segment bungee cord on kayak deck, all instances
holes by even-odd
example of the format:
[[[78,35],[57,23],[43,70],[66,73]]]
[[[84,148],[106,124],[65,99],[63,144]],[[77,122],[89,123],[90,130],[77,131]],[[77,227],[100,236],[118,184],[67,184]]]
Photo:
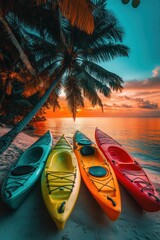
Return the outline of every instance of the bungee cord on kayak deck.
[[[117,190],[113,187],[108,184],[112,181],[113,181],[113,177],[110,178],[110,180],[109,178],[107,182],[103,183],[106,179],[107,181],[107,176],[106,178],[102,180],[103,179],[99,180],[96,178],[95,180],[93,176],[90,177],[90,178],[92,182],[96,187],[98,190],[99,191],[103,191],[101,190],[105,187],[107,187],[115,191]],[[96,184],[97,183],[101,185],[102,185],[99,189]]]
[[[23,175],[20,177],[16,177],[16,181],[15,178],[15,177],[10,176],[10,181],[7,183],[6,184],[4,189],[7,194],[10,194],[6,197],[10,197],[12,196],[12,192],[13,192],[19,188],[19,187],[24,186],[24,185],[28,180],[32,174],[32,171],[31,173],[24,176]]]
[[[141,174],[132,173],[127,171],[128,170],[124,170],[122,171],[123,173],[131,182],[139,184],[143,184],[147,185],[143,187],[139,190],[143,191],[146,190],[150,190],[154,191],[154,190],[150,182],[146,181],[142,178],[139,176],[145,176],[146,178],[146,174],[142,172]],[[135,176],[135,178],[133,178],[133,179],[128,176]]]
[[[53,171],[49,171],[46,173],[46,177],[47,181],[46,181],[48,189],[49,189],[49,194],[50,194],[54,191],[58,190],[63,191],[64,189],[67,190],[72,191],[74,186],[76,175],[75,173],[71,172],[61,172]],[[72,183],[73,184],[68,184],[70,183]],[[71,178],[72,176],[72,180]],[[66,182],[67,184],[65,184]]]
[[[97,189],[99,191],[100,191],[105,187],[111,188],[111,189],[115,191],[117,190],[113,187],[107,184],[115,179],[112,178],[114,177],[110,177],[108,180],[108,173],[105,177],[104,179],[104,176],[102,180],[102,178],[98,180],[98,177],[95,176],[95,177],[89,173],[89,168],[86,168],[83,160],[81,158],[81,161],[83,168],[88,176],[89,176],[90,179]],[[98,186],[95,184],[97,183],[101,185],[102,185],[99,189]],[[108,181],[104,183],[104,181],[106,181],[107,179]]]

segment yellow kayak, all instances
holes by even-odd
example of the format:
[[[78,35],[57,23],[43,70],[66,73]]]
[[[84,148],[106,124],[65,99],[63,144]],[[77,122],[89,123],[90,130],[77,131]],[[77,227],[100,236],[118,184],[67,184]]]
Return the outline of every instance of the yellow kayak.
[[[52,150],[47,160],[46,165],[42,174],[41,183],[42,189],[42,193],[45,204],[52,218],[56,224],[58,229],[61,230],[64,228],[65,224],[71,213],[73,209],[77,199],[79,192],[81,179],[79,170],[77,160],[71,146],[63,135]]]

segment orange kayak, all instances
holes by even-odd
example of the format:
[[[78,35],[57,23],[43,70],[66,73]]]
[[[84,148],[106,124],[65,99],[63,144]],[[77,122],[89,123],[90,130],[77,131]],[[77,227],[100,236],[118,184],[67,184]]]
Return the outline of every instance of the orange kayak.
[[[74,151],[77,158],[82,178],[84,182],[95,199],[101,207],[110,220],[115,221],[119,216],[121,212],[121,200],[119,186],[114,172],[111,166],[107,161],[96,145],[87,137],[78,130],[74,135],[73,141],[74,147]]]
[[[151,212],[155,212],[160,210],[160,198],[158,193],[151,182],[149,178],[145,172],[142,168],[125,149],[125,148],[108,135],[100,130],[96,128],[95,135],[96,141],[98,146],[106,157],[112,166],[119,181],[133,197],[141,207],[143,209],[146,211]]]

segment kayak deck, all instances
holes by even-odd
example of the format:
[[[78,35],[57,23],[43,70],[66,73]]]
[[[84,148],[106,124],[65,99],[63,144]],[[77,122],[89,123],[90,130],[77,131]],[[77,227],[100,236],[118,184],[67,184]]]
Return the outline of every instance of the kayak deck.
[[[65,197],[65,199],[69,198],[70,195],[74,186],[75,180],[75,174],[76,170],[74,164],[73,166],[72,159],[73,157],[71,153],[71,147],[65,144],[67,143],[63,141],[63,138],[60,143],[61,143],[61,145],[57,144],[54,149],[54,151],[59,150],[64,150],[62,151],[58,151],[54,154],[49,163],[47,172],[46,173],[46,179],[48,186],[49,194],[51,194],[53,198],[60,199]],[[70,151],[66,151],[67,150],[68,150]]]
[[[18,161],[11,169],[7,177],[4,181],[1,192],[4,202],[10,207],[14,209],[18,208],[19,206],[25,198],[32,187],[40,176],[41,173],[45,164],[45,162],[51,149],[52,143],[53,141],[51,133],[48,131],[42,136],[23,153],[20,157]]]
[[[47,175],[46,176],[48,185],[49,193],[50,194],[56,198],[62,199],[67,198],[68,198],[74,186],[75,173],[73,172],[49,171],[51,172],[47,171]]]
[[[61,138],[52,150],[47,161],[44,171],[42,175],[42,190],[44,201],[49,212],[51,216],[60,230],[64,228],[65,224],[71,213],[76,202],[78,195],[80,187],[80,175],[76,158],[71,147],[63,135]]]
[[[118,218],[121,211],[121,202],[119,189],[117,181],[113,171],[110,166],[106,161],[103,156],[94,143],[83,134],[81,132],[77,131],[74,136],[74,150],[77,157],[81,174],[84,181],[89,190],[107,215],[111,220],[115,220]]]

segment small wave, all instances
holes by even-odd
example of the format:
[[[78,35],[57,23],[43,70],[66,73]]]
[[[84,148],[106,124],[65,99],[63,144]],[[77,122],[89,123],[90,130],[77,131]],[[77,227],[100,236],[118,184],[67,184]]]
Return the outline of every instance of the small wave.
[[[160,175],[160,167],[158,166],[154,166],[146,164],[141,165],[142,167],[148,169],[159,173]]]

